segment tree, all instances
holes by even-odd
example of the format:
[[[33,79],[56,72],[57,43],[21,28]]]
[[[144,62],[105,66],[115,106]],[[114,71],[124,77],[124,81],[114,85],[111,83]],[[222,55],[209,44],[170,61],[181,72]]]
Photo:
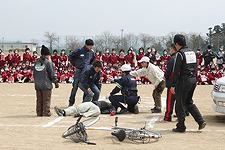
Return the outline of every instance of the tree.
[[[73,50],[77,48],[81,48],[82,46],[82,44],[79,40],[79,39],[73,36],[67,36],[66,38],[66,42],[67,46],[66,47],[71,50]]]
[[[142,44],[142,47],[145,49],[151,45],[149,44],[153,44],[154,40],[154,37],[153,37],[148,34],[140,33],[139,36],[139,38]]]
[[[135,48],[139,46],[138,41],[138,36],[134,35],[136,34],[130,33],[129,34],[125,34],[124,39],[124,45],[123,45],[125,50],[127,50],[131,47],[134,47]]]
[[[51,53],[52,53],[54,44],[58,41],[58,37],[56,33],[45,32],[44,34],[45,40],[45,42],[49,44],[49,48]]]

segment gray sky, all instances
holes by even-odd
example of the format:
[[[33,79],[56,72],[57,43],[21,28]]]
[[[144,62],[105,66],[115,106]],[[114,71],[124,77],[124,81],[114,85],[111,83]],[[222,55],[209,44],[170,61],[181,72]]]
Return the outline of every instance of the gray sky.
[[[43,39],[43,35],[45,31],[54,32],[61,36],[71,35],[80,36],[86,35],[87,36],[98,35],[104,31],[109,31],[116,35],[121,35],[121,29],[124,29],[124,34],[129,33],[145,33],[156,36],[165,35],[172,31],[179,32],[195,32],[205,34],[210,26],[212,27],[217,24],[224,22],[225,14],[225,0],[215,0],[211,1],[207,0],[132,0],[0,0],[0,16],[1,20],[0,33],[0,42],[3,36],[7,40],[18,40]]]

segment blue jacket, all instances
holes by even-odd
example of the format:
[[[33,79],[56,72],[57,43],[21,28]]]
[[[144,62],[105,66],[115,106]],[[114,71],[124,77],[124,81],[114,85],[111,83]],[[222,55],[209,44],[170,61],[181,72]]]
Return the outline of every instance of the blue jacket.
[[[130,96],[137,96],[137,92],[138,92],[137,88],[137,84],[135,79],[129,74],[127,75],[121,77],[123,78],[113,80],[117,83],[117,85],[112,91],[110,94],[111,95],[115,95],[115,94],[120,92],[121,90],[122,95],[129,97]]]
[[[84,47],[80,49],[76,49],[72,52],[69,55],[69,60],[73,66],[75,66],[77,68],[82,70],[84,68],[88,65],[91,65],[93,63],[94,59],[94,52],[89,50],[85,45]]]
[[[84,72],[80,82],[86,89],[91,88],[89,87],[94,84],[99,88],[97,89],[101,90],[101,85],[102,85],[100,80],[101,72],[95,72],[93,65],[92,67]]]

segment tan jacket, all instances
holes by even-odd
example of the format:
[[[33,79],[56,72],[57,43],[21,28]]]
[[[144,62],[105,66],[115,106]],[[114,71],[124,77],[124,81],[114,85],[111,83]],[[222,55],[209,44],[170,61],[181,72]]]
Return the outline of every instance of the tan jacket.
[[[146,76],[156,87],[161,81],[165,80],[162,78],[164,77],[164,73],[159,67],[154,65],[151,63],[150,62],[147,68],[142,68],[136,71],[132,71],[129,73],[133,76]]]

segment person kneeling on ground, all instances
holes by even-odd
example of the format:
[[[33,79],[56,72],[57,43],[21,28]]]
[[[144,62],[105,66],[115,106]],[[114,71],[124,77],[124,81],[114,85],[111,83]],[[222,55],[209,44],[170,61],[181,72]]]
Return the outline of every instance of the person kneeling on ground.
[[[95,61],[92,67],[84,72],[83,76],[79,84],[79,88],[84,92],[84,97],[83,102],[98,101],[100,95],[101,85],[102,85],[101,82],[100,78],[101,74],[102,64],[100,61]]]
[[[110,94],[109,99],[116,110],[120,107],[121,109],[119,113],[120,114],[122,114],[128,111],[134,113],[134,114],[138,114],[139,112],[137,104],[139,100],[140,97],[137,94],[138,90],[137,89],[137,84],[135,79],[130,75],[131,67],[130,65],[126,64],[124,64],[121,68],[123,74],[122,78],[118,79],[110,79],[113,81],[117,83],[117,85],[112,91]],[[128,106],[126,109],[121,103],[127,104]],[[120,92],[121,90],[122,95],[114,95],[119,92]]]
[[[100,113],[105,114],[111,114],[109,115],[114,116],[116,113],[115,109],[110,103],[103,101],[96,101],[92,102],[85,102],[75,106],[71,106],[65,109],[61,109],[56,106],[54,109],[58,116],[69,116],[74,115],[74,117],[76,117],[80,115],[83,115],[84,117],[99,116]]]

